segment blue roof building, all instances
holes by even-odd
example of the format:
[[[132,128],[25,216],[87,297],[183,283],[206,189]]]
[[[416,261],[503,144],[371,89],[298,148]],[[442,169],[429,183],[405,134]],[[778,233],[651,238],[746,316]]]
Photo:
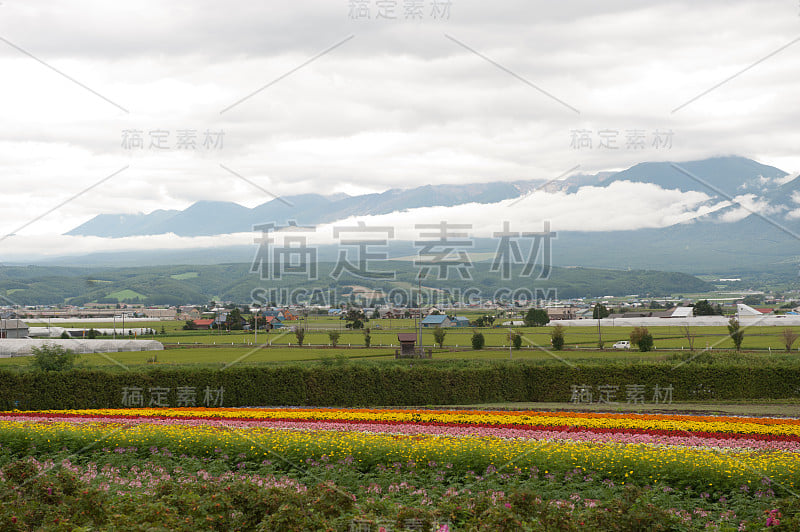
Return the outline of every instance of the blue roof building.
[[[453,326],[453,323],[448,316],[441,314],[437,315],[430,315],[424,318],[421,323],[423,327],[429,328],[430,327],[434,328],[438,326],[444,328]]]

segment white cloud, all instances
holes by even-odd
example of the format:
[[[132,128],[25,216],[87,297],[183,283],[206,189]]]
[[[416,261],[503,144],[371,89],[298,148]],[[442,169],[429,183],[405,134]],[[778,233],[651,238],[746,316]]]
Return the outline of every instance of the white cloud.
[[[719,216],[720,221],[725,222],[734,222],[739,221],[754,213],[765,215],[769,215],[777,213],[781,211],[781,207],[771,205],[767,200],[760,199],[753,194],[746,194],[734,197],[732,202],[738,206],[731,209]]]
[[[315,231],[307,234],[309,244],[321,245],[337,243],[333,236],[333,226],[353,226],[359,221],[371,226],[392,226],[395,230],[395,241],[412,241],[421,239],[417,224],[437,224],[442,221],[452,224],[467,224],[470,228],[465,230],[472,238],[488,238],[503,228],[503,221],[509,221],[511,231],[542,231],[547,220],[552,231],[598,231],[627,230],[648,227],[663,227],[692,220],[719,208],[705,203],[710,199],[704,193],[662,189],[656,185],[619,181],[604,187],[583,187],[575,193],[536,191],[519,200],[507,200],[491,204],[467,204],[450,207],[421,208],[377,216],[354,217],[318,226]],[[9,237],[2,244],[4,260],[14,260],[43,253],[47,256],[78,255],[101,250],[105,252],[140,250],[171,250],[255,244],[253,232],[203,237],[179,237],[173,234],[112,239],[89,237],[43,235]]]
[[[787,43],[796,32],[796,6],[780,0],[748,0],[644,4],[632,1],[550,3],[510,0],[501,7],[474,0],[454,0],[449,20],[397,21],[349,19],[347,2],[234,3],[144,0],[125,4],[91,1],[46,0],[34,3],[4,2],[0,8],[6,29],[4,37],[130,111],[126,112],[0,42],[0,101],[4,126],[0,133],[1,231],[11,231],[127,164],[131,167],[118,177],[67,204],[23,230],[22,234],[60,234],[101,213],[181,209],[200,199],[234,201],[251,207],[271,198],[218,167],[221,162],[274,194],[379,190],[428,184],[551,179],[580,163],[584,174],[656,160],[686,161],[721,154],[739,154],[794,170],[800,167],[796,149],[800,135],[789,112],[800,89],[796,44],[673,113],[674,109]],[[177,153],[122,149],[123,129],[155,130],[169,130],[173,147],[179,129],[225,130],[224,149]],[[633,204],[599,223],[617,226],[683,221],[693,214],[683,204],[653,220]],[[226,112],[219,111],[283,75],[350,34],[354,38]],[[580,111],[580,115],[443,36],[447,33]],[[599,188],[564,201],[569,205],[614,204]],[[569,136],[573,129],[590,129],[595,141],[592,149],[572,149]],[[619,150],[597,149],[599,130],[617,130]],[[674,131],[672,148],[655,149],[651,142],[655,129]],[[643,130],[647,137],[646,149],[628,149],[626,131]],[[553,212],[566,226],[583,217],[579,210],[572,217]]]

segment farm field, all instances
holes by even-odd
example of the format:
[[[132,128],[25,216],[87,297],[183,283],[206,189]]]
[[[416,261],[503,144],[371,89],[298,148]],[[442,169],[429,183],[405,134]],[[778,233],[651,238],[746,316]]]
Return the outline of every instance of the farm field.
[[[401,362],[394,358],[396,348],[380,347],[319,347],[257,346],[237,344],[230,346],[220,344],[215,347],[187,347],[176,346],[160,351],[98,353],[77,355],[75,368],[98,368],[113,369],[120,366],[146,368],[173,367],[199,367],[218,368],[233,365],[251,366],[293,363],[312,364],[337,362],[405,364],[414,363],[407,360]],[[529,361],[547,364],[577,363],[594,365],[625,363],[678,363],[684,357],[688,359],[694,356],[687,351],[660,350],[644,353],[634,350],[576,350],[552,351],[536,348],[512,349],[510,356],[508,348],[475,350],[463,346],[458,350],[433,348],[433,360],[420,363],[429,364],[465,361]],[[797,355],[776,351],[772,353],[761,351],[743,353],[738,355],[717,349],[714,357],[722,360],[726,357],[740,362],[749,361],[756,363],[793,363]],[[0,369],[15,370],[31,369],[32,357],[0,358]],[[152,362],[153,355],[157,361]]]
[[[0,414],[1,521],[9,531],[35,528],[84,529],[143,529],[153,525],[172,530],[435,530],[440,531],[481,530],[760,530],[774,525],[796,530],[800,501],[794,490],[800,481],[800,420],[750,417],[576,413],[578,412],[311,408],[255,409],[172,408],[154,409],[8,412]]]
[[[363,346],[363,331],[346,329],[342,320],[327,317],[310,319],[307,325],[299,321],[288,321],[285,328],[257,334],[243,331],[182,331],[183,321],[157,321],[136,323],[133,327],[152,328],[157,334],[141,336],[147,339],[154,339],[166,344],[182,344],[297,345],[297,340],[290,327],[302,325],[307,327],[304,345],[326,346],[330,344],[329,331],[339,331],[338,345]],[[370,328],[372,346],[397,346],[397,332],[417,332],[412,319],[398,320],[372,320],[364,324]],[[742,349],[784,350],[782,334],[785,327],[769,326],[746,326]],[[734,346],[728,335],[727,327],[699,326],[691,328],[695,349],[730,349]],[[659,326],[647,328],[653,336],[655,349],[689,349],[689,343],[683,328],[678,326]],[[598,329],[588,323],[586,327],[565,327],[565,349],[596,349],[598,342]],[[513,327],[514,331],[522,335],[524,347],[550,347],[550,331],[557,322],[551,322],[547,327]],[[447,328],[443,347],[469,347],[474,328]],[[484,335],[487,347],[508,347],[508,327],[495,327],[477,329]],[[607,350],[615,342],[629,339],[632,327],[601,327],[602,340]],[[82,324],[75,323],[59,326],[78,329],[94,327],[99,328],[113,328],[113,323]],[[433,329],[422,328],[422,341],[425,346],[432,346],[434,342]],[[800,327],[787,327],[795,332],[800,334]],[[117,328],[122,335],[124,330],[118,321]],[[32,326],[45,326],[46,324],[31,323]]]

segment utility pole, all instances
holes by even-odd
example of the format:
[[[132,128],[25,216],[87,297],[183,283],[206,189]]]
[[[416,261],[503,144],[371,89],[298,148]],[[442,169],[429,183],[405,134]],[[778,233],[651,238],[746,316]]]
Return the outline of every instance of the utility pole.
[[[421,278],[422,274],[421,269],[418,275],[418,341],[420,357],[424,356],[424,350],[422,344],[422,326],[421,293]]]
[[[597,311],[598,315],[598,322],[597,320],[598,326],[598,346],[602,346],[601,326],[600,316],[600,312],[599,310]]]

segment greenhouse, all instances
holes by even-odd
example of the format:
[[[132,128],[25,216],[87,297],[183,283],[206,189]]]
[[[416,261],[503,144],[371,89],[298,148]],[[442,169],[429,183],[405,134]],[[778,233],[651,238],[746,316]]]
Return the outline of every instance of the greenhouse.
[[[160,342],[152,340],[73,339],[2,339],[0,343],[0,357],[28,356],[33,354],[33,348],[49,345],[55,345],[79,354],[94,353],[102,353],[132,351],[152,351],[163,350],[163,346]]]

